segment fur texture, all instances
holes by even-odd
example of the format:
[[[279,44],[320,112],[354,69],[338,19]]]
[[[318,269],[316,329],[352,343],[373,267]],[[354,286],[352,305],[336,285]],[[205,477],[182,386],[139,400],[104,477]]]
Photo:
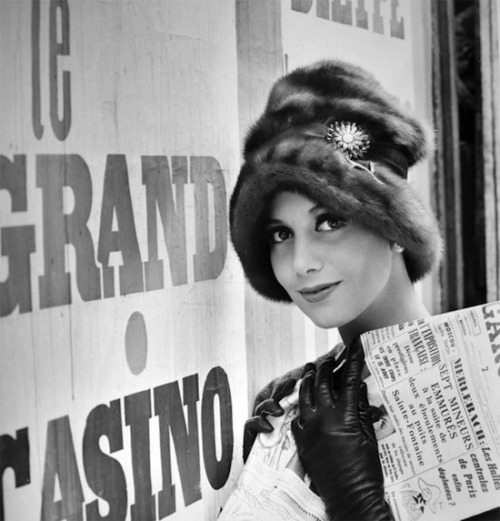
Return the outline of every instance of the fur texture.
[[[351,220],[380,235],[405,247],[404,257],[411,280],[416,281],[428,273],[440,254],[441,242],[436,221],[420,202],[408,183],[386,162],[368,152],[361,162],[374,159],[375,175],[350,163],[343,153],[322,139],[326,121],[348,121],[357,123],[369,133],[371,142],[383,147],[391,147],[403,154],[409,166],[424,158],[428,148],[426,130],[417,120],[403,112],[397,101],[386,93],[371,75],[359,68],[342,62],[321,62],[307,68],[301,68],[278,80],[271,92],[265,112],[250,130],[245,144],[244,163],[231,199],[230,212],[231,237],[249,282],[258,292],[269,299],[287,302],[291,299],[275,278],[270,264],[269,251],[263,232],[263,224],[270,201],[276,192],[286,190],[299,192],[320,203],[340,217]]]

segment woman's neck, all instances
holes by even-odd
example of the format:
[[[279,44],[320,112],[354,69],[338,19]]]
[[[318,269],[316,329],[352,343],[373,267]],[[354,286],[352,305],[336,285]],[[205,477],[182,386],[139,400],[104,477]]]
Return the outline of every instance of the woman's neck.
[[[430,316],[409,278],[404,263],[401,257],[400,262],[396,261],[395,266],[388,283],[382,292],[368,308],[355,319],[347,324],[339,327],[339,332],[344,343],[348,344],[356,337],[367,331],[392,325],[420,319]]]

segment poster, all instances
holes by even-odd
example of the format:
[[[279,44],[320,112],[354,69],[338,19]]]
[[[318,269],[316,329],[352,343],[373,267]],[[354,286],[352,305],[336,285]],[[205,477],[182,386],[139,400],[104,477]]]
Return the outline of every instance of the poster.
[[[327,56],[348,58],[368,67],[376,55],[387,56],[404,74],[390,72],[383,60],[375,69],[397,94],[403,91],[421,114],[430,112],[426,55],[414,51],[429,34],[428,2],[360,0],[355,1],[109,0],[0,0],[0,173],[0,519],[83,520],[215,519],[241,472],[242,431],[252,396],[268,379],[331,348],[338,339],[335,332],[320,331],[290,306],[269,305],[249,289],[228,238],[228,201],[239,170],[241,143],[249,123],[262,111],[269,87],[284,70]],[[352,22],[338,21],[338,9],[352,11]],[[424,193],[427,176],[425,170],[420,183]],[[389,34],[395,22],[400,36]]]

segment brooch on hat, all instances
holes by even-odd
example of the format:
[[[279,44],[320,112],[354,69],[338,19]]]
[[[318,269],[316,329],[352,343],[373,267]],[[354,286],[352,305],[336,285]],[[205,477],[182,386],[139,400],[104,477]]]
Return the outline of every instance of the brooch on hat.
[[[324,139],[326,142],[331,143],[345,153],[351,159],[355,159],[362,158],[370,146],[370,140],[368,134],[355,123],[342,121],[328,124],[328,129]]]
[[[355,160],[362,158],[368,150],[370,146],[370,139],[367,133],[355,123],[351,122],[342,121],[328,124],[327,132],[323,139],[327,142],[330,143],[344,153],[348,162],[354,167],[365,171],[372,175],[377,182],[382,183],[375,174],[375,168],[373,162],[368,162],[368,168]]]

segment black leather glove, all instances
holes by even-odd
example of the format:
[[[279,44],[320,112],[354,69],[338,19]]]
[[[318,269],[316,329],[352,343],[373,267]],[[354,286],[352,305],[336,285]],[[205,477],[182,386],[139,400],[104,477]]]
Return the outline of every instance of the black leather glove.
[[[327,513],[332,520],[364,520],[387,521],[394,519],[389,506],[384,498],[383,476],[367,398],[366,385],[360,381],[364,358],[361,344],[358,338],[349,348],[345,365],[340,371],[333,372],[337,365],[332,357],[320,364],[317,370],[311,370],[304,376],[299,395],[300,414],[292,423],[292,430],[298,449],[299,456],[314,485],[325,504]]]
[[[253,416],[245,422],[243,442],[243,461],[246,462],[256,438],[259,433],[269,433],[274,430],[266,416],[280,416],[284,414],[283,408],[279,405],[279,401],[286,396],[292,393],[297,381],[297,378],[285,376],[281,379],[273,382],[267,394],[268,398],[262,399],[255,407]],[[262,397],[263,393],[262,391],[258,396]]]

